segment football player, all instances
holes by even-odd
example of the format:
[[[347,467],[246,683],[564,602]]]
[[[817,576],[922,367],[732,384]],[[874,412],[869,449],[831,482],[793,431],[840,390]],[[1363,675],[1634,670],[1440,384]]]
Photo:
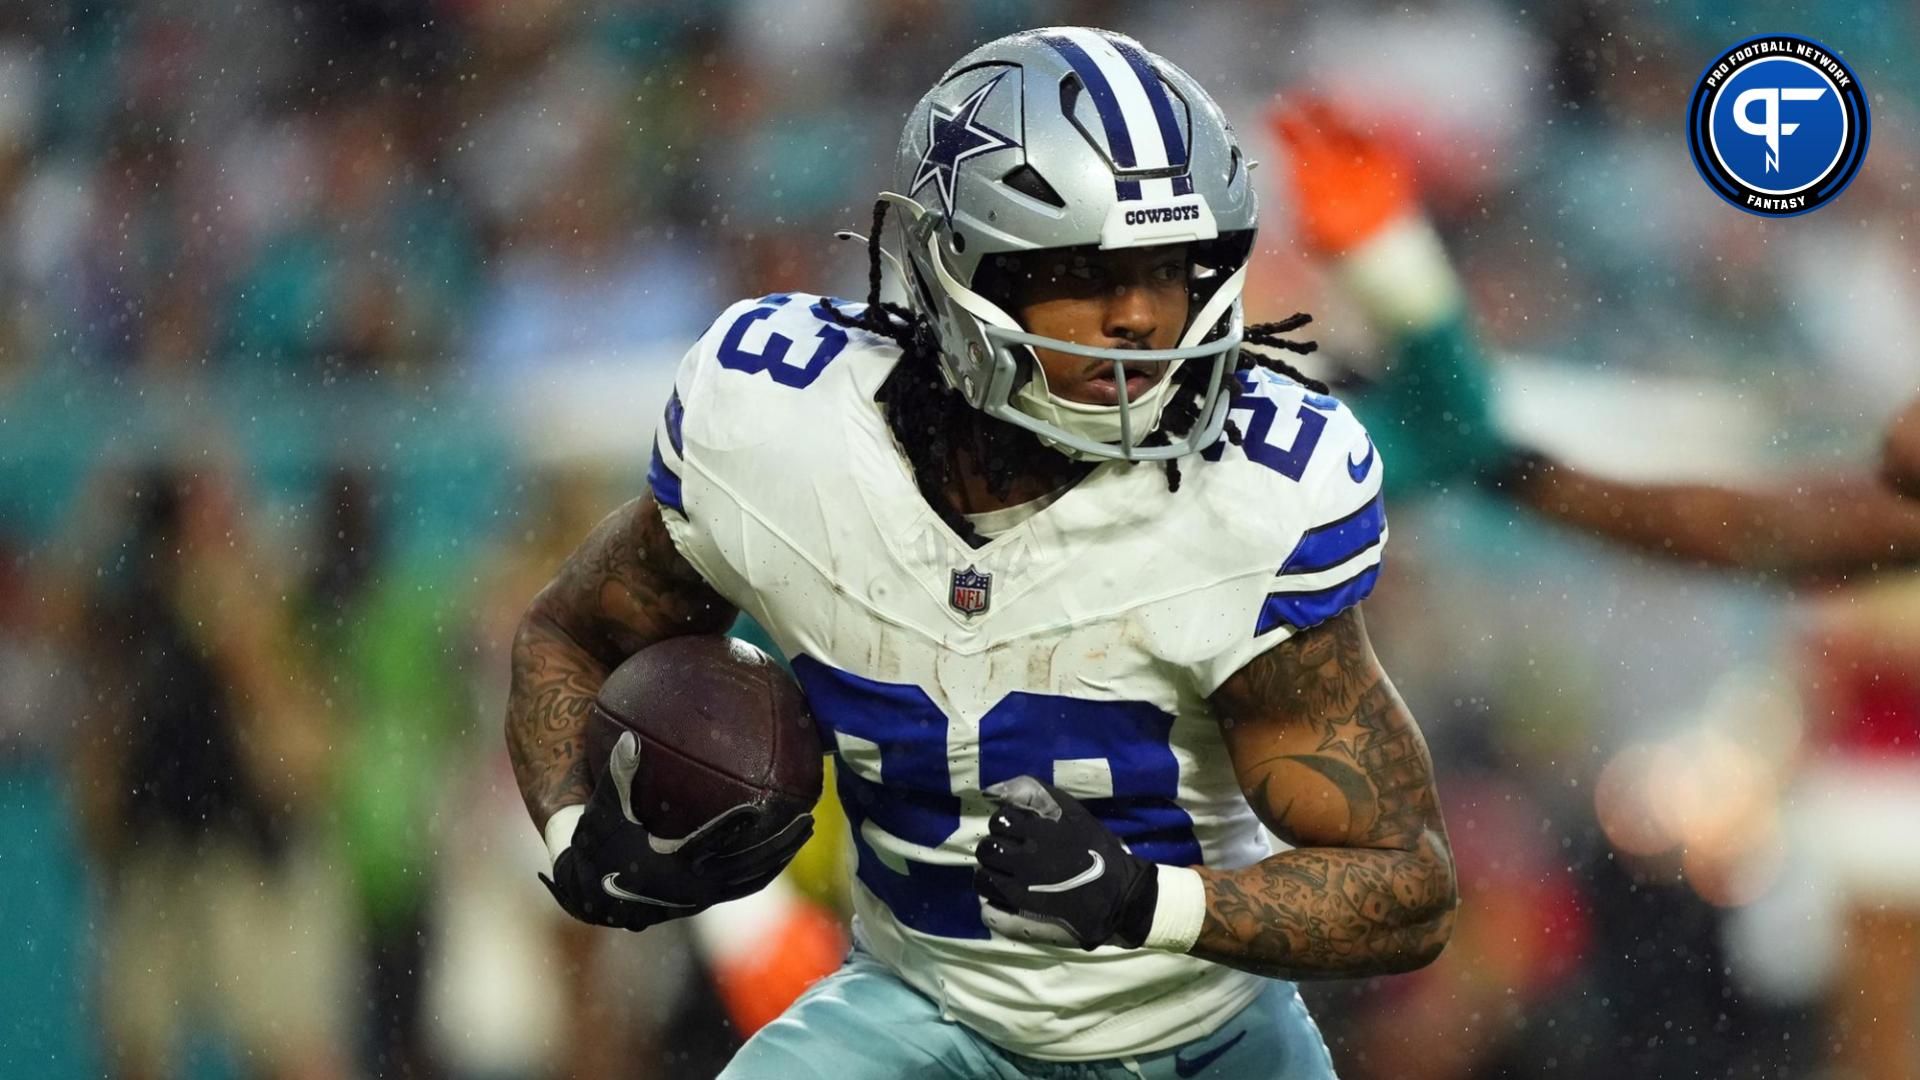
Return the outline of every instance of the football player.
[[[1920,564],[1920,505],[1905,496],[1920,497],[1920,398],[1907,405],[1884,439],[1879,476],[1803,477],[1761,488],[1616,479],[1505,442],[1492,418],[1487,366],[1456,271],[1418,203],[1411,166],[1390,143],[1329,104],[1303,97],[1275,110],[1272,127],[1286,148],[1298,235],[1306,252],[1320,261],[1388,338],[1391,353],[1382,378],[1356,392],[1355,404],[1397,459],[1416,467],[1399,469],[1387,497],[1476,482],[1566,527],[1652,555],[1795,581],[1860,578]]]
[[[710,836],[652,838],[636,823],[625,784],[592,785],[581,736],[604,674],[637,649],[674,634],[721,632],[744,610],[789,655],[832,752],[857,854],[855,947],[846,964],[750,1040],[724,1075],[733,1078],[964,1076],[1330,1077],[1332,1063],[1291,981],[1408,971],[1432,961],[1450,934],[1457,891],[1424,739],[1371,649],[1359,608],[1382,570],[1381,458],[1349,410],[1265,349],[1310,349],[1285,337],[1307,318],[1244,327],[1240,297],[1258,216],[1247,160],[1215,102],[1184,72],[1126,37],[1064,27],[1016,34],[976,49],[947,72],[907,118],[896,181],[874,210],[867,304],[780,293],[730,307],[685,357],[656,442],[647,492],[603,521],[532,604],[516,639],[507,735],[521,792],[553,855],[552,890],[570,914],[635,930],[759,889],[805,838],[808,822],[750,851],[716,851]],[[881,258],[902,272],[907,304],[880,303]],[[888,212],[899,222],[898,253],[882,249]],[[631,778],[631,745],[607,765]]]

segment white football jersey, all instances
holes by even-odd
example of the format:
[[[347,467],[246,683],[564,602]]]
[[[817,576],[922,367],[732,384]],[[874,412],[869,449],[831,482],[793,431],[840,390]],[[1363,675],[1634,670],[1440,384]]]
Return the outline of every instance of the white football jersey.
[[[1183,486],[1172,493],[1160,464],[1104,462],[1058,498],[976,549],[958,539],[922,497],[873,397],[901,353],[892,342],[824,319],[815,296],[784,293],[730,307],[685,358],[657,442],[649,480],[679,550],[719,592],[758,621],[790,659],[832,753],[857,855],[856,939],[955,1019],[1020,1055],[1078,1061],[1155,1052],[1207,1034],[1257,995],[1259,977],[1186,955],[1106,947],[1090,952],[1025,944],[989,934],[971,883],[974,849],[992,808],[981,789],[1025,773],[1049,780],[1083,801],[1139,856],[1175,865],[1245,866],[1269,855],[1268,837],[1239,790],[1208,695],[1258,653],[1358,602],[1372,589],[1386,532],[1380,499],[1381,466],[1361,424],[1338,402],[1264,370],[1240,374],[1232,412],[1246,446],[1220,445],[1181,462]]]

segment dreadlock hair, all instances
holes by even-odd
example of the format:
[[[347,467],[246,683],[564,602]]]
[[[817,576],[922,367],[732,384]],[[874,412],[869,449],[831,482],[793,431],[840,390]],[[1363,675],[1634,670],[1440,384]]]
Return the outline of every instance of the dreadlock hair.
[[[889,203],[876,200],[867,241],[869,268],[866,308],[856,317],[827,302],[821,306],[838,324],[886,337],[900,348],[902,355],[874,396],[883,407],[890,430],[909,463],[921,495],[957,535],[975,547],[985,542],[945,496],[953,477],[953,449],[964,444],[972,450],[991,494],[1004,499],[1018,476],[1054,464],[1047,455],[1058,455],[1032,434],[1008,423],[981,424],[982,414],[945,383],[939,364],[937,336],[927,319],[903,305],[883,302],[881,242]],[[1297,313],[1282,320],[1246,325],[1235,371],[1266,368],[1324,395],[1329,389],[1273,354],[1252,351],[1248,345],[1302,354],[1315,352],[1318,343],[1282,337],[1312,322],[1307,313]],[[1172,433],[1187,434],[1198,420],[1212,366],[1186,364],[1175,376],[1177,381],[1155,429],[1140,444],[1144,446],[1165,446]],[[1182,480],[1177,460],[1169,458],[1162,462],[1170,491],[1177,492]],[[1244,436],[1230,419],[1225,428],[1227,438],[1237,447]]]

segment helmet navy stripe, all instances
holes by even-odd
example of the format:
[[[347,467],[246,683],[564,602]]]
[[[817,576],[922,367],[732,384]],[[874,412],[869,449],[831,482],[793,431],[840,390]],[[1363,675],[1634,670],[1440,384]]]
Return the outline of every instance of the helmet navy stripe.
[[[1097,62],[1075,42],[1061,35],[1043,35],[1043,39],[1067,60],[1094,101],[1109,143],[1109,151],[1115,165],[1122,169],[1134,169],[1136,162],[1134,148],[1121,108],[1112,88]],[[1139,182],[1122,180],[1115,183],[1119,199],[1140,199]]]
[[[1188,163],[1187,147],[1179,129],[1170,97],[1158,72],[1144,54],[1129,42],[1115,35],[1105,34],[1105,38],[1111,46],[1127,63],[1140,83],[1152,108],[1159,130],[1167,161],[1170,166],[1185,167]]]

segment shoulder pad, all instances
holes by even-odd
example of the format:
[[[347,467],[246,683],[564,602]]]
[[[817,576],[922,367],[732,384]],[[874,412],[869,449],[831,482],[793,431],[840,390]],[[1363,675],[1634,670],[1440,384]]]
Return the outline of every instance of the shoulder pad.
[[[1200,485],[1214,504],[1213,519],[1222,524],[1223,542],[1235,543],[1268,568],[1245,600],[1247,614],[1233,646],[1215,658],[1204,684],[1213,688],[1254,656],[1296,632],[1319,624],[1358,603],[1373,590],[1388,530],[1381,494],[1384,466],[1362,423],[1336,398],[1314,392],[1278,374],[1260,369],[1238,373],[1229,417],[1242,436],[1237,446],[1224,439],[1203,453],[1210,476]]]

